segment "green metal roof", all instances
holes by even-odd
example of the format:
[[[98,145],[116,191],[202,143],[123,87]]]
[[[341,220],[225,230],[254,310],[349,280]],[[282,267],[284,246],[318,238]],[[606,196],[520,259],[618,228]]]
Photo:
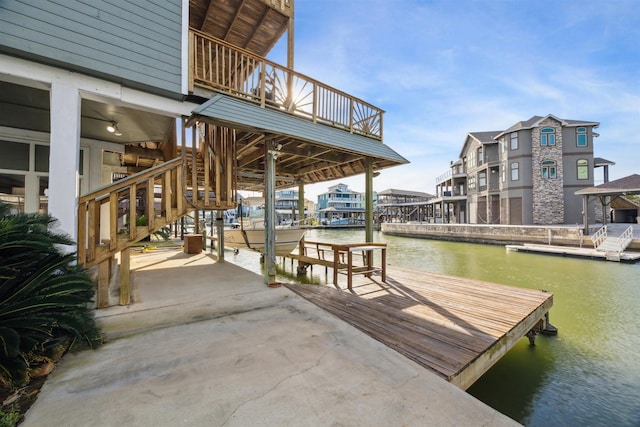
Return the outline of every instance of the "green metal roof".
[[[193,110],[192,114],[211,118],[215,122],[221,125],[256,132],[286,135],[297,140],[304,141],[312,144],[373,158],[387,160],[385,167],[409,163],[409,161],[388,146],[379,141],[326,125],[313,122],[286,112],[260,106],[244,100],[221,94],[217,94],[209,100]]]

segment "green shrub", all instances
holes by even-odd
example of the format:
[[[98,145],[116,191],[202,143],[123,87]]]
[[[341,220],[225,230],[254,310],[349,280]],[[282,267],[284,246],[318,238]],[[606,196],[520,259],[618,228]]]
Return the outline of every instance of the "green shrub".
[[[21,416],[19,412],[12,411],[10,412],[6,412],[2,410],[0,410],[0,427],[13,427],[17,425],[17,423]]]
[[[64,246],[74,243],[67,237],[50,231],[50,226],[56,221],[48,215],[22,214],[10,215],[8,206],[0,203],[0,380],[12,387],[23,385],[29,381],[29,370],[33,365],[50,359],[52,354],[59,351],[60,346],[72,347],[77,343],[84,343],[92,347],[98,346],[102,339],[93,314],[94,285],[85,271],[76,265],[76,254],[64,252]]]

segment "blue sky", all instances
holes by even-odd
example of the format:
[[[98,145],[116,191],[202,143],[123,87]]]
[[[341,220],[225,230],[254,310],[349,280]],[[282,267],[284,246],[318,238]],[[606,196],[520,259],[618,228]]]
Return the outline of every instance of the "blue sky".
[[[374,181],[375,192],[393,188],[434,193],[436,177],[447,171],[450,160],[456,160],[468,132],[502,130],[533,116],[551,114],[562,118],[600,122],[594,155],[616,162],[610,169],[610,180],[640,172],[640,0],[534,0],[435,0],[295,0],[295,69],[385,110],[384,121],[384,142],[409,160],[410,164],[384,170]],[[306,197],[312,199],[338,181],[306,186]],[[365,183],[363,175],[339,181],[358,191],[364,191]],[[285,65],[285,37],[269,57]],[[596,183],[603,178],[600,170],[595,175]]]

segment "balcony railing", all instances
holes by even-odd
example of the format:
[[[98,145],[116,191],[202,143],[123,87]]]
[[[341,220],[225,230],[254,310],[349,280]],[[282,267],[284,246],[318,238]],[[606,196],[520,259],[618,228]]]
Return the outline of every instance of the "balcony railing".
[[[448,170],[448,171],[440,175],[436,178],[436,183],[439,183],[447,180],[451,178],[452,176],[452,170]]]
[[[384,111],[359,99],[330,87],[306,76],[237,47],[194,30],[190,30],[190,91],[196,86],[245,99],[265,107],[276,109],[311,120],[315,123],[321,123],[376,139],[382,140]]]

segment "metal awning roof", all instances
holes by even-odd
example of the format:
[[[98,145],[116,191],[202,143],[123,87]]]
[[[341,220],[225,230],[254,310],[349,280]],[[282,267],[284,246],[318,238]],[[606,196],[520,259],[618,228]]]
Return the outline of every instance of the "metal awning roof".
[[[237,157],[239,172],[239,184],[241,189],[260,189],[263,184],[265,135],[271,135],[280,148],[277,159],[277,186],[282,188],[291,187],[295,182],[312,183],[327,181],[357,175],[366,172],[366,159],[370,159],[375,170],[382,169],[408,163],[408,160],[380,141],[306,119],[287,112],[264,107],[241,99],[221,94],[217,94],[194,110],[190,122],[200,121],[237,130]]]

